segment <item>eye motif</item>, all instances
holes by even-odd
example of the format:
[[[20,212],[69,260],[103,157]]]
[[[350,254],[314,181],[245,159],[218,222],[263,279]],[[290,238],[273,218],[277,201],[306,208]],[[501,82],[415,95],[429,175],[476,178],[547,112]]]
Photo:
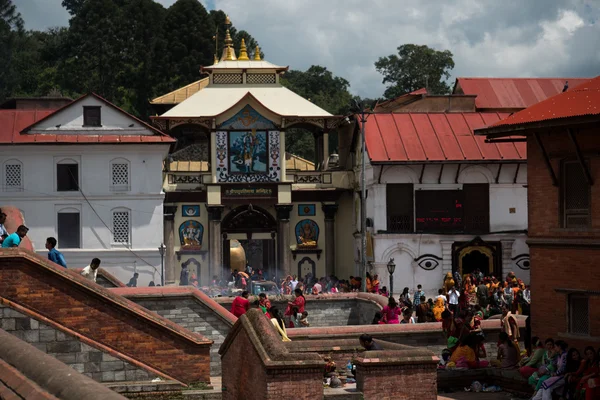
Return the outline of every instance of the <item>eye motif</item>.
[[[528,254],[521,254],[514,257],[512,259],[518,267],[524,270],[529,270],[530,268],[530,255]]]
[[[442,259],[442,258],[436,256],[432,254],[425,254],[415,259],[415,261],[419,267],[423,268],[425,270],[432,270],[439,266]]]

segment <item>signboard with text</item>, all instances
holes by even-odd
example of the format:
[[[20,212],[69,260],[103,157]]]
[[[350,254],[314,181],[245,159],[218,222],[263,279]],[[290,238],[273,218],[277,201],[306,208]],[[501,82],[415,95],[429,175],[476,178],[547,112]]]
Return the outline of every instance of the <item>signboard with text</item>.
[[[416,232],[463,232],[465,227],[464,220],[464,211],[463,207],[464,201],[464,192],[460,190],[423,190],[415,192],[416,220]]]
[[[277,185],[271,185],[260,186],[254,185],[248,186],[232,185],[221,186],[222,199],[225,200],[254,199],[272,199],[277,198]]]

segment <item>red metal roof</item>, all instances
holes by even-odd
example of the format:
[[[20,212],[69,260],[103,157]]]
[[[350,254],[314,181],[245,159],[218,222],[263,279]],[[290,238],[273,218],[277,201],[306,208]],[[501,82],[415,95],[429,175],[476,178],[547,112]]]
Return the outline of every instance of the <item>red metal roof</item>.
[[[454,92],[461,92],[467,95],[476,95],[476,105],[477,109],[526,108],[530,106],[562,92],[566,81],[570,82],[568,86],[572,88],[590,79],[591,78],[457,78],[456,81]]]
[[[513,114],[502,120],[494,123],[489,126],[490,129],[498,127],[522,125],[564,118],[575,117],[600,115],[600,75],[578,86],[561,93],[525,109]]]
[[[526,160],[526,143],[485,143],[485,137],[473,135],[474,130],[483,127],[507,117],[508,113],[382,113],[370,115],[366,124],[366,144],[371,162],[389,162],[464,161],[501,161]]]
[[[57,110],[4,110],[0,109],[0,144],[80,144],[84,143],[97,144],[140,143],[172,143],[176,140],[149,125],[114,105],[101,97],[92,93],[93,94],[83,96],[69,104]],[[95,97],[133,119],[156,134],[152,135],[117,135],[103,134],[99,135],[87,134],[31,134],[23,131],[31,128],[39,122],[53,115],[58,113],[84,98],[91,95]]]

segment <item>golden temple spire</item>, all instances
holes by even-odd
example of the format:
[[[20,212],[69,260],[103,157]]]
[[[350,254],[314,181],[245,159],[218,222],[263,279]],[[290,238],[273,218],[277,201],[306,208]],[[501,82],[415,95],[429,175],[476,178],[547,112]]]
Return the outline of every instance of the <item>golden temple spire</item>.
[[[233,61],[237,60],[236,53],[235,55],[235,50],[232,45],[233,41],[230,34],[229,27],[231,24],[231,22],[228,15],[226,18],[225,24],[227,27],[226,34],[224,42],[225,46],[221,57],[221,61]]]
[[[261,61],[260,49],[258,45],[257,44],[255,51],[253,60],[254,59],[256,61]]]
[[[240,51],[240,55],[238,58],[239,61],[246,61],[250,60],[247,53],[247,50],[244,38],[241,39]]]

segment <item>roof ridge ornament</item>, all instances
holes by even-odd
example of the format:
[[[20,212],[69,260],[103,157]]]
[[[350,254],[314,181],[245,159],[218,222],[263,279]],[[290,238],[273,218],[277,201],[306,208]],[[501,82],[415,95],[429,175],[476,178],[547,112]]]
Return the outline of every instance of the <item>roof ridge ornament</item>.
[[[257,45],[255,49],[254,56],[254,61],[261,61],[260,49],[258,45]]]
[[[236,53],[235,55],[235,50],[232,45],[233,41],[231,37],[229,27],[231,23],[229,16],[226,16],[225,24],[227,27],[226,32],[226,36],[224,42],[225,45],[222,54],[221,61],[233,61],[237,60]]]
[[[240,55],[238,59],[240,61],[248,61],[250,60],[247,53],[247,50],[244,37],[241,40],[240,51]]]

